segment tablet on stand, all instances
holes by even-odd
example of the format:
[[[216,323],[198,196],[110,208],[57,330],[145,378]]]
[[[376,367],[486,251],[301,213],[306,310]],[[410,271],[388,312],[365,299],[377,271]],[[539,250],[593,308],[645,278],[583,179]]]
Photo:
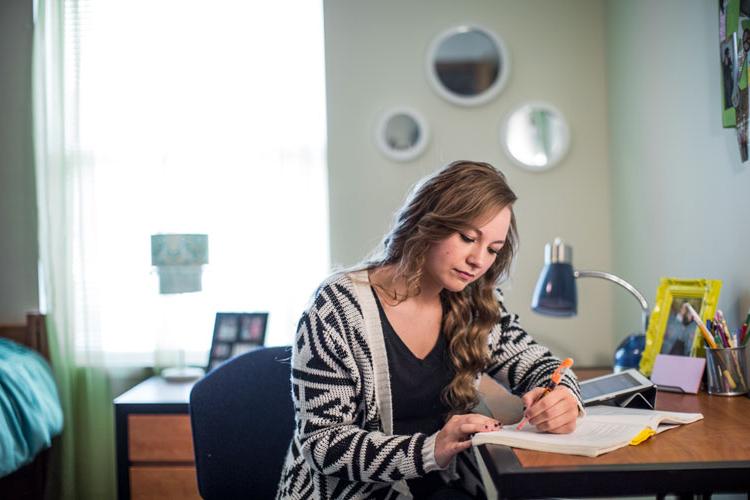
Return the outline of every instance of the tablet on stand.
[[[580,386],[584,407],[598,404],[606,404],[624,407],[654,409],[656,394],[656,386],[636,369],[629,369],[616,373],[608,374],[580,382]]]

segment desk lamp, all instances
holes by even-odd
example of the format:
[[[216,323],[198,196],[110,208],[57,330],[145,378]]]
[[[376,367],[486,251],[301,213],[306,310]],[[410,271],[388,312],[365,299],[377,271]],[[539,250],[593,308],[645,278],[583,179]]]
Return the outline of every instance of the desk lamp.
[[[642,332],[628,336],[618,347],[615,356],[615,371],[627,368],[637,368],[645,343],[645,334],[648,325],[649,309],[648,303],[640,292],[630,284],[621,278],[610,273],[598,271],[585,271],[575,270],[572,265],[572,247],[564,243],[559,237],[552,242],[545,245],[545,264],[539,276],[532,298],[532,310],[543,315],[562,317],[569,317],[577,315],[577,289],[575,279],[580,278],[602,278],[622,286],[639,301],[642,311]]]
[[[208,234],[156,234],[151,236],[151,253],[152,265],[157,268],[159,279],[159,294],[171,296],[202,291],[202,266],[208,263]],[[165,368],[161,373],[162,377],[168,381],[178,382],[197,379],[205,373],[200,368],[185,366],[184,349],[179,349],[178,354],[178,363],[176,367]],[[171,314],[179,314],[178,308],[174,304],[175,300],[171,300],[173,305]]]

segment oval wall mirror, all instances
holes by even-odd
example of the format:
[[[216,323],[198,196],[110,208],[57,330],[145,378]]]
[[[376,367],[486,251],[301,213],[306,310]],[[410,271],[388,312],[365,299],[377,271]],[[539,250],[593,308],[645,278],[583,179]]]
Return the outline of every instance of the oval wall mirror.
[[[429,131],[425,120],[418,112],[409,108],[395,108],[385,112],[380,119],[376,131],[376,141],[381,152],[390,159],[397,161],[408,161],[417,157],[425,150],[429,137]]]
[[[440,34],[433,40],[428,51],[427,62],[427,71],[428,79],[438,94],[453,103],[466,106],[474,106],[486,103],[498,95],[507,82],[510,70],[510,62],[508,53],[502,40],[493,32],[485,28],[474,25],[464,25],[451,28]]]
[[[570,142],[570,134],[568,125],[562,113],[551,105],[543,102],[530,102],[520,106],[509,115],[501,131],[501,142],[507,154],[516,164],[529,171],[544,171],[558,164],[568,151]]]

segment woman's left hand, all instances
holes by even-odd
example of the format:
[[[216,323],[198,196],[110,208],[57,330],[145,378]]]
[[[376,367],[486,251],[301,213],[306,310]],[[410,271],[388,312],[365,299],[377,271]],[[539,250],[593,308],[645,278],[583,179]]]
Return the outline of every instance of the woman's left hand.
[[[533,389],[522,396],[523,403],[526,408],[524,415],[528,420],[532,424],[540,431],[554,433],[571,433],[575,428],[578,415],[578,401],[571,391],[565,387],[559,385],[540,400],[541,395],[545,392],[545,388],[537,388]]]

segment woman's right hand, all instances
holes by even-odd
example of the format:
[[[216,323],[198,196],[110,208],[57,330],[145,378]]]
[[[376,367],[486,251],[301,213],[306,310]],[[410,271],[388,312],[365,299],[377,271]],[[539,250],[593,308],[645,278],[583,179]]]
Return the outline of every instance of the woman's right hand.
[[[440,468],[445,468],[450,462],[455,455],[467,449],[471,446],[471,436],[478,432],[487,432],[499,430],[502,426],[500,422],[494,419],[478,414],[463,414],[452,416],[438,433],[436,438],[435,451],[435,460]]]

